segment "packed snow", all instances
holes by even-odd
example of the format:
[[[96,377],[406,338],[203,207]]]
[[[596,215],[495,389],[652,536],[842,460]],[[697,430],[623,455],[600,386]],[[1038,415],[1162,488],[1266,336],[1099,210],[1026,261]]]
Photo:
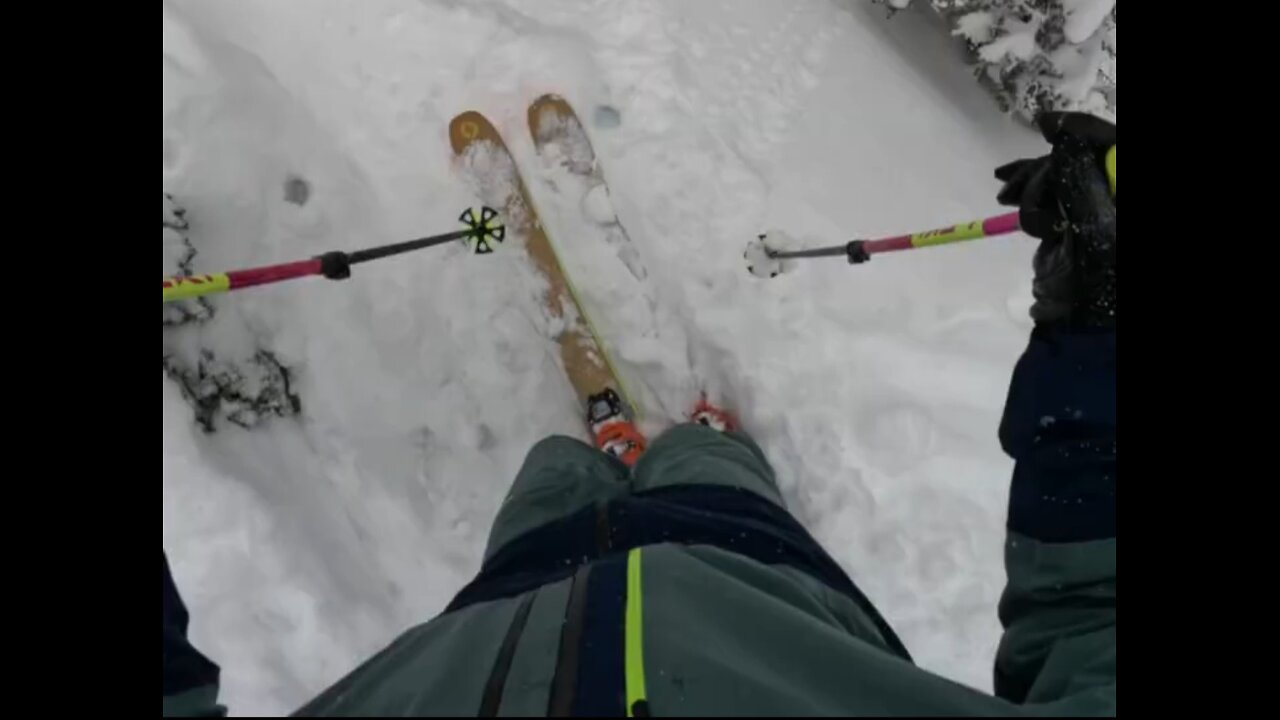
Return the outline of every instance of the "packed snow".
[[[1039,138],[1002,112],[973,78],[948,28],[922,7],[894,15],[860,0],[228,0],[164,1],[164,186],[185,208],[196,273],[282,262],[457,229],[459,212],[479,201],[448,146],[447,123],[461,110],[481,110],[500,128],[522,169],[541,216],[654,433],[691,408],[700,389],[737,412],[772,460],[789,506],[885,614],[923,667],[986,690],[999,631],[995,607],[1003,581],[1003,523],[1011,466],[995,438],[1009,374],[1027,338],[1032,241],[1020,235],[884,256],[854,268],[837,259],[804,261],[776,279],[753,278],[742,259],[748,242],[776,227],[808,247],[930,228],[996,213],[994,166],[1044,151]],[[223,699],[235,714],[290,712],[412,625],[433,617],[477,570],[489,524],[526,451],[546,434],[586,435],[517,238],[484,257],[455,244],[358,266],[344,282],[307,279],[217,297],[215,318],[165,345],[190,354],[203,345],[234,356],[265,347],[290,369],[300,415],[204,433],[174,381],[163,377],[163,544],[192,615],[192,641],[222,666]],[[525,122],[527,103],[547,91],[565,96],[579,109],[610,187],[598,198],[535,155]],[[186,251],[167,239],[166,264]]]

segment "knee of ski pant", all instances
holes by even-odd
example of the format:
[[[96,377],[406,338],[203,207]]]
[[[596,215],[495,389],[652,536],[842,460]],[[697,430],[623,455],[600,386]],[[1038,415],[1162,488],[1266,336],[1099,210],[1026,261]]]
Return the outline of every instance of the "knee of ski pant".
[[[577,439],[566,436],[551,436],[538,442],[529,452],[497,514],[486,551],[486,558],[505,544],[525,533],[566,516],[588,505],[625,494],[628,468],[618,460]]]
[[[632,483],[634,492],[681,484],[704,484],[730,486],[749,490],[785,508],[773,471],[759,446],[747,435],[741,431],[721,432],[697,423],[686,423],[673,427],[653,441],[637,463]]]

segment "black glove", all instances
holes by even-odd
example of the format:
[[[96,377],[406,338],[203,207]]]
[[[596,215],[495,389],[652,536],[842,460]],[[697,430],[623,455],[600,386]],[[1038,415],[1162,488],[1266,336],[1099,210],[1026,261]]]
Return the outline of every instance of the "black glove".
[[[1105,169],[1106,155],[1116,144],[1116,126],[1089,114],[1045,112],[1036,121],[1045,139],[1054,146],[1050,154],[1040,158],[1015,161],[996,170],[996,177],[1005,183],[997,198],[1001,204],[1018,206],[1022,231],[1042,240],[1034,259],[1034,303],[1030,314],[1037,323],[1084,327],[1115,328],[1116,311],[1116,205]]]

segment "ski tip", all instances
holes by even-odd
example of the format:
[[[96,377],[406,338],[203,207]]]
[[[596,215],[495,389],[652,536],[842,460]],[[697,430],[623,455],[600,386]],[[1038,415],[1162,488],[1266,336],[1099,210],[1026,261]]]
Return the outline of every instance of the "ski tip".
[[[568,108],[569,104],[563,96],[555,93],[544,93],[529,104],[531,108],[541,107],[547,105],[556,105]]]
[[[474,110],[468,110],[459,114],[452,119],[449,130],[451,144],[455,154],[460,154],[469,145],[477,140],[492,139],[496,136],[496,131],[484,115]]]
[[[577,115],[567,100],[561,96],[553,93],[548,93],[539,97],[529,104],[527,111],[527,123],[535,144],[540,144],[548,140],[558,132],[566,121],[574,121],[581,127],[581,122],[577,120]]]

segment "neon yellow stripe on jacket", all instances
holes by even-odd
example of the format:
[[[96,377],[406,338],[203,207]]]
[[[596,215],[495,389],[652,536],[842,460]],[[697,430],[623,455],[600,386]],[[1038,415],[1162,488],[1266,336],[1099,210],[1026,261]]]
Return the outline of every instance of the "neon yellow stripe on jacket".
[[[641,548],[636,548],[629,551],[627,565],[627,587],[625,617],[625,675],[627,716],[632,718],[636,703],[647,700],[643,652],[643,619],[641,565]]]
[[[1116,194],[1116,146],[1112,146],[1106,156],[1106,168],[1110,186],[1110,190],[1113,196]]]

